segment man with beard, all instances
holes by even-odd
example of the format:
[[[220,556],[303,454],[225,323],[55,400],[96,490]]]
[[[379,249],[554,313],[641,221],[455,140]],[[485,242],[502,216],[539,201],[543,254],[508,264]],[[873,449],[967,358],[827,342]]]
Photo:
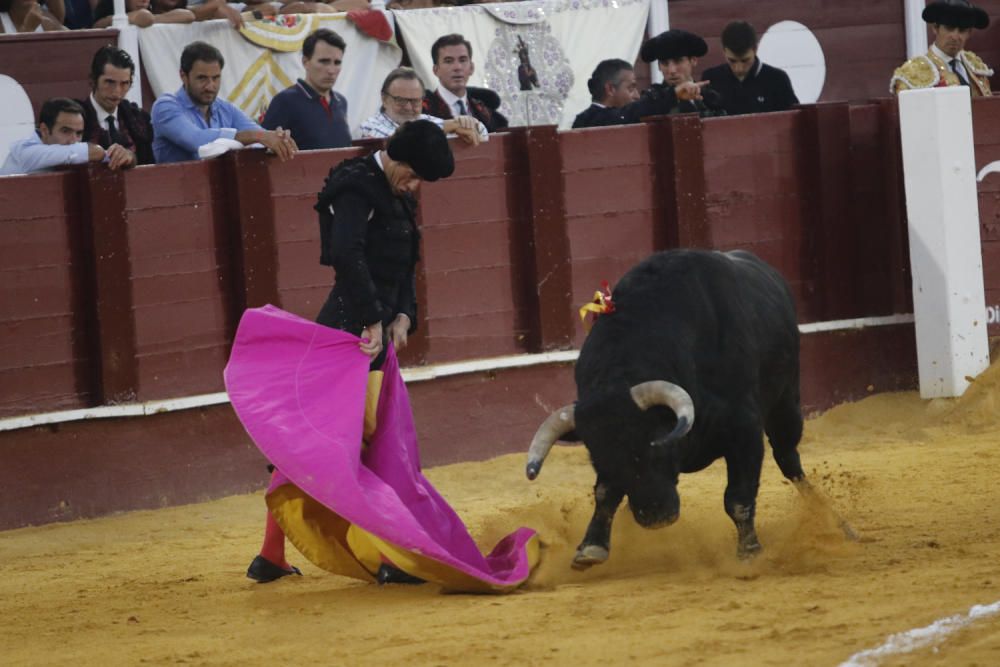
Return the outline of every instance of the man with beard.
[[[269,130],[275,130],[280,127],[291,132],[300,150],[308,150],[347,147],[352,143],[347,120],[348,103],[346,98],[332,89],[340,74],[346,44],[339,34],[329,29],[321,28],[311,34],[304,40],[302,48],[302,60],[306,78],[298,80],[296,84],[278,93],[272,100],[262,122],[263,127]]]
[[[974,29],[983,30],[989,25],[989,16],[985,11],[972,5],[966,0],[940,0],[929,4],[922,11],[922,19],[930,25],[935,38],[927,53],[912,58],[896,69],[890,83],[890,91],[895,94],[902,90],[944,86],[963,85],[969,87],[971,96],[992,96],[988,78],[994,73],[976,54],[964,48]]]
[[[181,57],[180,70],[182,86],[177,92],[166,94],[157,99],[152,108],[152,120],[155,134],[153,148],[157,164],[198,159],[198,148],[219,139],[231,139],[246,145],[260,143],[273,152],[283,161],[291,159],[298,149],[289,132],[280,128],[274,131],[267,131],[251,120],[236,106],[224,100],[217,99],[224,62],[222,54],[214,47],[204,42],[193,42],[185,47]]]

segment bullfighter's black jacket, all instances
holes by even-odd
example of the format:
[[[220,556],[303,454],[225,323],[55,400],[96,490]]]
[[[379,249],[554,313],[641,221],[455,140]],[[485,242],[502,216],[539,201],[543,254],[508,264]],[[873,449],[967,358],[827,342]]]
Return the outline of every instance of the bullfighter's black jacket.
[[[319,216],[321,243],[321,263],[335,268],[335,284],[317,319],[317,323],[358,334],[367,326],[380,321],[385,327],[399,314],[407,314],[413,331],[417,323],[414,272],[419,253],[419,233],[414,220],[415,202],[410,196],[395,196],[385,174],[372,155],[345,161],[330,171],[316,205]]]
[[[639,123],[643,117],[683,113],[698,113],[703,116],[725,115],[725,111],[721,108],[720,99],[717,93],[707,87],[702,90],[703,101],[679,101],[676,96],[673,87],[665,84],[654,84],[651,88],[644,91],[638,100],[622,107],[612,108],[593,104],[575,117],[573,129],[592,127]]]
[[[122,100],[117,108],[118,124],[118,143],[136,154],[138,165],[154,164],[155,160],[152,146],[154,135],[150,114],[131,101]],[[113,143],[112,138],[99,119],[98,114],[89,97],[78,101],[84,109],[84,141],[96,144],[106,149]],[[104,111],[100,110],[103,116],[108,115]]]

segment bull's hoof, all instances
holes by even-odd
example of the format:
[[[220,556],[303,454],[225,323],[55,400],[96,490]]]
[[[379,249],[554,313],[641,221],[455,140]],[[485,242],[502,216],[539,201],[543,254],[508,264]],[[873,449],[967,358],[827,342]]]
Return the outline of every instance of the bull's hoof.
[[[598,545],[582,545],[578,550],[573,560],[572,565],[573,569],[583,570],[595,565],[605,562],[609,556],[609,549]]]
[[[762,548],[759,542],[755,541],[747,544],[739,544],[737,555],[740,560],[747,561],[754,559],[760,552]]]

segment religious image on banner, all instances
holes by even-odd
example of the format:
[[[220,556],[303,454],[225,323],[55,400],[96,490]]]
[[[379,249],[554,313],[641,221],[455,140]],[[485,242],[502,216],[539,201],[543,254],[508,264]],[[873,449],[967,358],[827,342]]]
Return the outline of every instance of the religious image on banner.
[[[536,73],[533,67],[531,66],[529,49],[518,34],[517,38],[518,42],[517,54],[520,62],[518,69],[518,78],[521,91],[530,91],[540,87]]]
[[[511,126],[558,124],[563,114],[564,105],[575,80],[572,68],[558,39],[553,35],[548,21],[531,24],[499,24],[495,30],[495,35],[488,51],[484,72],[485,86],[497,92],[503,101],[499,111],[509,118]]]

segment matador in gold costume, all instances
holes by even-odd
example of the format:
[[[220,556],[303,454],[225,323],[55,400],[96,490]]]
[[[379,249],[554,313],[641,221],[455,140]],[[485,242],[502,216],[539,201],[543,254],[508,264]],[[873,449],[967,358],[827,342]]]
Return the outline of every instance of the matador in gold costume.
[[[890,90],[894,95],[903,90],[945,86],[964,85],[969,87],[972,96],[992,96],[989,79],[993,72],[980,57],[964,48],[974,29],[982,30],[989,25],[989,17],[985,11],[972,5],[966,0],[940,0],[931,3],[923,9],[922,17],[930,26],[936,38],[926,54],[913,57],[896,69],[890,82]]]

